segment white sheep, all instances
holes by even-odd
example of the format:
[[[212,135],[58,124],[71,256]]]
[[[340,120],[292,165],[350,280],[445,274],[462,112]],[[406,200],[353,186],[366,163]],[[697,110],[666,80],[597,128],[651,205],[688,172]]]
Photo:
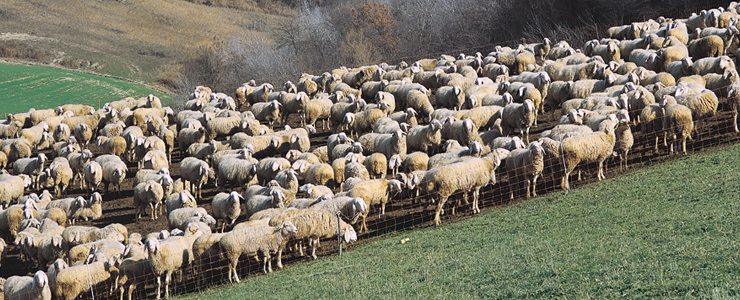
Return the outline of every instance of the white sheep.
[[[151,219],[156,220],[158,215],[157,214],[158,209],[161,210],[160,206],[162,203],[164,196],[164,192],[161,184],[150,179],[149,181],[137,184],[134,188],[134,203],[136,219],[137,222],[146,204],[151,208]]]
[[[316,185],[308,183],[299,187],[298,193],[303,193],[309,198],[315,199],[323,195],[329,195],[333,196],[334,195],[331,189],[325,186],[321,185]]]
[[[212,203],[213,216],[216,220],[223,219],[221,230],[223,232],[226,225],[231,227],[239,216],[241,212],[240,201],[239,202],[240,197],[244,202],[244,198],[238,192],[233,192],[229,193],[220,193],[214,196]]]
[[[210,229],[204,228],[213,225],[215,225],[216,221],[212,216],[207,213],[205,209],[201,207],[193,208],[189,208],[181,208],[175,209],[168,214],[168,221],[170,229],[178,228],[181,230],[187,229],[190,223],[194,223],[201,222],[207,225],[203,228],[200,230],[206,229],[205,233],[210,232]]]
[[[362,136],[357,140],[362,144],[363,152],[367,154],[376,152],[384,154],[388,158],[396,154],[406,154],[407,149],[406,144],[406,134],[399,129],[391,134],[387,134],[369,133]]]
[[[364,180],[354,184],[346,193],[345,196],[353,197],[359,197],[363,199],[367,205],[381,205],[380,216],[385,217],[385,207],[389,200],[397,193],[401,192],[402,184],[400,181],[394,179],[392,180],[383,179],[378,179]],[[360,232],[366,232],[368,229],[364,217],[361,225]]]
[[[510,196],[512,200],[514,197],[513,186],[520,177],[524,177],[526,188],[527,199],[530,199],[530,186],[531,188],[531,195],[536,198],[536,184],[537,180],[542,174],[544,166],[543,158],[545,153],[540,143],[534,140],[526,149],[515,149],[511,151],[510,156],[506,158],[506,167],[508,172]]]
[[[145,243],[151,264],[153,272],[157,279],[158,288],[157,289],[157,299],[160,299],[161,292],[162,276],[164,276],[165,290],[165,297],[169,298],[169,285],[172,273],[190,264],[194,258],[192,248],[193,243],[196,238],[204,233],[199,230],[197,226],[189,226],[185,231],[185,236],[172,236],[162,241],[155,239],[147,239]]]
[[[236,157],[237,158],[230,158],[223,160],[218,163],[218,172],[217,174],[218,184],[221,188],[221,191],[224,191],[228,182],[233,186],[243,186],[251,182],[257,174],[257,164],[248,160]]]
[[[4,299],[13,300],[50,300],[52,296],[49,286],[49,279],[44,271],[37,271],[33,277],[27,276],[12,276],[5,280],[3,288]]]
[[[433,120],[429,125],[417,126],[410,128],[406,137],[406,144],[408,148],[408,151],[422,151],[432,155],[437,152],[440,145],[442,137],[441,135],[442,123],[437,120]]]
[[[297,229],[291,222],[285,222],[273,227],[269,226],[250,228],[243,228],[226,233],[219,241],[220,248],[222,252],[222,257],[225,257],[229,263],[229,279],[240,283],[236,266],[241,255],[245,254],[249,256],[256,256],[260,251],[264,257],[263,272],[268,273],[268,263],[270,264],[269,271],[272,272],[270,256],[270,252],[278,252],[283,246],[288,237],[298,232]]]
[[[268,122],[271,127],[275,121],[280,121],[280,108],[282,104],[275,100],[271,102],[262,102],[253,104],[250,110],[254,115],[256,119],[262,122]]]
[[[192,196],[188,190],[180,190],[182,191],[174,192],[168,197],[165,202],[166,213],[168,214],[175,209],[185,207],[196,208],[197,204],[196,199]]]
[[[430,193],[437,193],[440,198],[436,211],[434,220],[436,225],[441,225],[441,220],[440,216],[443,206],[451,195],[458,191],[464,191],[467,197],[467,191],[474,190],[473,212],[479,212],[478,205],[480,188],[490,183],[495,185],[495,172],[501,161],[497,151],[481,158],[473,158],[460,162],[446,165],[436,168],[428,170],[421,181],[419,186],[420,190]]]
[[[208,163],[197,158],[191,157],[187,157],[180,162],[180,173],[182,174],[182,178],[186,184],[190,183],[190,190],[193,191],[194,196],[198,199],[202,199],[202,185],[208,181],[209,166]]]
[[[581,163],[598,163],[598,173],[597,177],[600,181],[605,177],[603,173],[603,162],[612,154],[616,139],[613,127],[607,126],[603,131],[599,131],[589,134],[566,138],[561,141],[561,151],[565,173],[561,181],[561,187],[565,190],[569,190],[569,177],[573,170]]]
[[[285,194],[280,191],[276,190],[271,193],[270,196],[261,195],[257,195],[250,197],[249,196],[245,197],[247,199],[245,204],[246,210],[246,217],[247,219],[257,212],[267,209],[272,208],[283,208],[287,205],[284,204]]]
[[[501,124],[503,131],[503,133],[508,135],[513,129],[518,129],[520,135],[526,136],[526,141],[529,142],[529,129],[533,124],[536,117],[536,109],[533,103],[528,99],[521,103],[511,103],[504,107],[501,112],[501,117],[502,121]]]

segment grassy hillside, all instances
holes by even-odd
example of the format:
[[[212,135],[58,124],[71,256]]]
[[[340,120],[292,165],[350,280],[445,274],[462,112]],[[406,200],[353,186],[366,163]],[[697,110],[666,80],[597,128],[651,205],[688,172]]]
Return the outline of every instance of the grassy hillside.
[[[39,0],[7,0],[0,7],[0,46],[7,42],[20,43],[34,49],[44,49],[48,55],[43,61],[75,67],[79,66],[85,69],[115,76],[148,82],[155,81],[158,73],[166,69],[168,65],[177,62],[194,49],[218,39],[226,41],[244,34],[261,35],[266,26],[287,18],[278,15],[262,13],[260,7],[254,1],[243,1],[247,7],[254,7],[254,12],[228,8],[207,6],[179,0],[168,1],[154,0],[120,1],[78,0],[43,1]]]
[[[695,298],[706,299],[730,299],[738,297],[740,290],[739,214],[740,144],[719,151],[698,154],[575,190],[569,193],[560,192],[505,208],[490,210],[480,215],[439,227],[398,233],[355,247],[341,256],[325,257],[313,262],[298,263],[266,276],[248,278],[238,285],[229,285],[189,295],[182,299],[279,299],[303,298],[310,299],[471,299],[475,298],[498,299],[615,299]]]
[[[15,64],[0,64],[0,106],[0,117],[4,117],[6,113],[24,112],[33,107],[37,109],[51,108],[68,103],[80,103],[92,105],[97,108],[102,103],[119,100],[128,96],[138,98],[151,93],[159,97],[164,101],[168,101],[170,96],[142,85],[120,80],[49,67],[19,65]]]

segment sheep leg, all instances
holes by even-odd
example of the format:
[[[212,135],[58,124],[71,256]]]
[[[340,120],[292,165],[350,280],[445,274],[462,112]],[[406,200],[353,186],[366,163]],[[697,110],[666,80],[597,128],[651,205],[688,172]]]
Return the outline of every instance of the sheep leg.
[[[158,284],[157,291],[157,295],[156,299],[161,299],[161,276],[157,276],[157,286]]]
[[[168,271],[165,276],[165,298],[169,298],[169,286],[172,274],[172,272]]]
[[[740,129],[739,131],[737,121],[738,113],[736,109],[734,112],[733,110],[733,121],[735,132],[740,132]]]
[[[481,187],[477,187],[475,190],[473,197],[474,197],[473,204],[473,212],[476,213],[480,213],[479,204],[479,196]]]
[[[441,200],[440,200],[436,210],[435,218],[434,221],[436,226],[441,225],[441,220],[440,216],[442,209],[442,208],[448,199],[449,196],[442,196]]]
[[[311,258],[312,256],[313,260],[316,260],[317,258],[316,254],[315,254],[317,246],[317,240],[315,240],[311,238],[308,239],[310,239],[309,243],[311,246]]]
[[[283,266],[281,262],[281,259],[283,250],[282,246],[278,251],[277,256],[277,265],[280,270],[281,268],[282,270]]]

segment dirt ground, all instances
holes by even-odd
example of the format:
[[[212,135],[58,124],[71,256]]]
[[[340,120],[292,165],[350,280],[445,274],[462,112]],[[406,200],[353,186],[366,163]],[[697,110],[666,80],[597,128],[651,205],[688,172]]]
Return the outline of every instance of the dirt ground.
[[[370,231],[359,236],[359,242],[393,231],[433,226],[434,205],[428,206],[431,197],[427,196],[416,197],[405,192],[395,196],[386,208],[386,216],[379,219],[379,208],[372,208],[367,221]],[[97,220],[77,223],[82,225],[103,227],[111,223],[119,223],[126,226],[130,232],[140,232],[143,236],[149,233],[169,229],[166,216],[152,221],[147,215],[136,222],[134,217],[133,198],[133,187],[136,165],[130,164],[126,179],[122,185],[120,193],[103,191],[103,217]],[[702,151],[707,148],[729,143],[737,143],[738,137],[732,127],[732,117],[727,103],[722,103],[716,116],[700,121],[698,129],[693,138],[687,145],[689,152]],[[667,149],[661,145],[660,153],[655,153],[652,142],[633,127],[636,142],[628,156],[629,169],[625,171],[620,170],[615,159],[610,159],[606,174],[607,178],[618,176],[633,169],[655,164],[682,157],[682,155],[670,155]],[[510,183],[502,166],[498,171],[499,184],[482,188],[480,208],[501,207],[510,203],[508,191]],[[1,277],[31,274],[37,270],[36,265],[26,264],[20,260],[18,248],[11,245],[9,253],[0,270]],[[546,171],[536,188],[540,196],[559,189],[561,171],[556,169]],[[203,271],[207,284],[217,284],[228,280],[223,262],[213,261]],[[549,112],[539,117],[539,125],[530,132],[533,141],[543,130],[553,128],[557,123]],[[457,206],[456,216],[451,214],[450,206],[445,207],[447,214],[443,216],[443,223],[449,223],[462,216],[472,215],[469,205],[462,203]],[[210,183],[203,188],[203,199],[197,204],[211,213],[210,200],[220,191]],[[596,165],[584,167],[583,180],[578,182],[575,177],[571,181],[572,189],[595,181]],[[242,258],[239,266],[242,270],[241,277],[247,277],[261,272],[261,266],[253,261]],[[321,241],[321,247],[318,255],[330,255],[339,251],[336,240]],[[319,127],[319,133],[311,137],[312,149],[326,144],[326,138],[330,133]],[[179,150],[175,150],[170,168],[173,179],[180,178],[179,165],[182,156]],[[188,280],[179,284],[178,293],[195,289],[192,271],[186,270],[184,275]],[[140,288],[138,297],[153,296],[156,291],[156,285],[153,278],[149,278],[145,290]],[[307,259],[290,252],[283,256],[283,263],[288,265]],[[86,196],[76,185],[69,193],[69,197]],[[105,287],[97,287],[95,299],[106,298]],[[296,128],[297,116],[290,116],[289,125]],[[100,149],[93,145],[89,147],[96,155],[101,154]],[[456,203],[463,197],[456,195],[447,203]],[[516,198],[513,202],[524,200],[515,189]],[[243,214],[237,223],[244,219]],[[87,293],[84,297],[92,296]]]

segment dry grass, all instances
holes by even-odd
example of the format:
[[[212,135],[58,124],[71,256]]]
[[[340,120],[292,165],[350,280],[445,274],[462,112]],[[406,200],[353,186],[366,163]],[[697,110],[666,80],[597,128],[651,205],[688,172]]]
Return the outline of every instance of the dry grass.
[[[279,23],[284,17],[259,12],[201,5],[179,0],[139,0],[135,1],[65,0],[52,1],[32,0],[5,0],[0,18],[0,28],[5,32],[23,34],[10,36],[0,34],[0,41],[25,42],[31,49],[42,49],[53,54],[46,61],[57,64],[80,65],[73,63],[79,59],[93,62],[82,66],[96,66],[95,71],[150,82],[156,81],[161,67],[176,62],[194,49],[209,44],[216,38],[227,40],[232,37],[250,33],[253,37],[265,34],[250,26],[256,19],[271,24]]]

